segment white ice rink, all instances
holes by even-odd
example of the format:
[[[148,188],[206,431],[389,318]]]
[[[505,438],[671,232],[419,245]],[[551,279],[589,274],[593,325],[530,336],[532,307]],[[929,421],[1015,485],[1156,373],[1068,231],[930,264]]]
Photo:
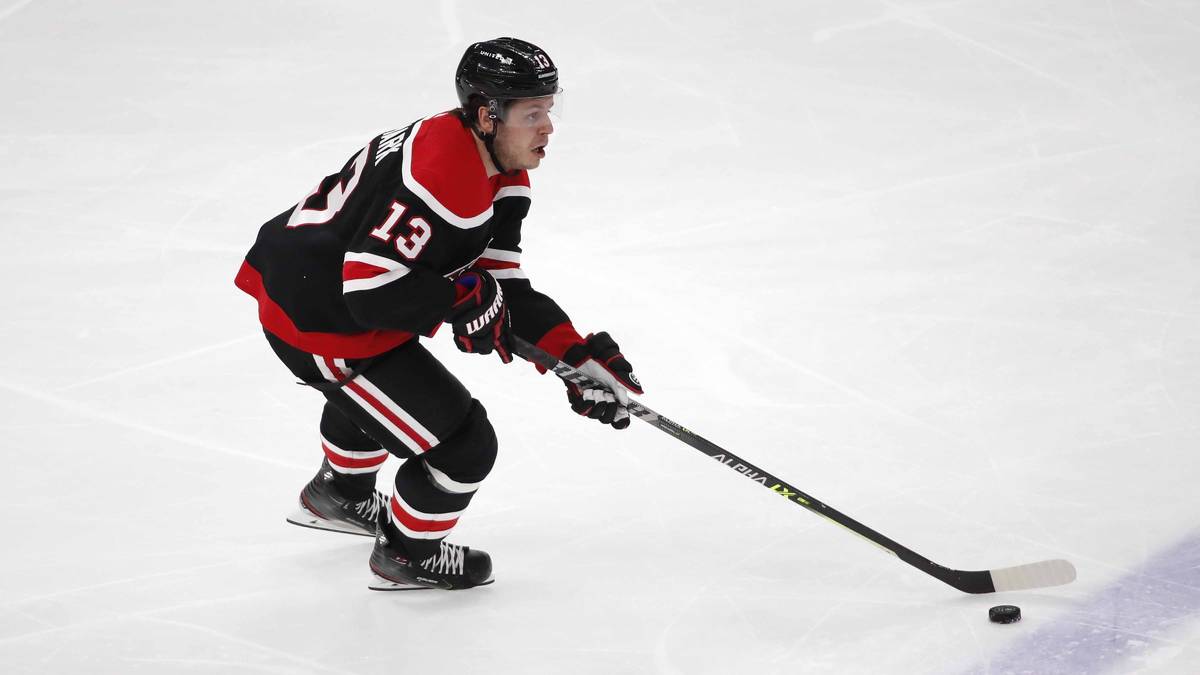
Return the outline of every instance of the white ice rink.
[[[0,673],[672,674],[803,673],[1197,673],[1200,662],[1200,3],[1193,0],[833,0],[759,3],[614,1],[605,3],[0,0],[0,321],[3,542],[0,546]],[[972,570],[1065,556],[1080,572],[1071,586],[990,596],[964,596],[641,423],[619,434],[571,414],[559,383],[527,366],[457,353],[444,334],[427,343],[485,404],[501,440],[500,461],[452,538],[493,554],[497,583],[467,592],[368,592],[370,540],[291,527],[283,519],[321,460],[316,427],[322,397],[295,385],[257,329],[254,304],[231,281],[260,224],[295,202],[376,134],[455,105],[452,70],[469,41],[514,34],[544,46],[562,71],[566,113],[534,182],[522,260],[536,287],[554,295],[583,331],[610,330],[646,385],[645,403],[935,561]],[[1020,604],[1026,619],[1008,627],[988,623],[988,606]]]

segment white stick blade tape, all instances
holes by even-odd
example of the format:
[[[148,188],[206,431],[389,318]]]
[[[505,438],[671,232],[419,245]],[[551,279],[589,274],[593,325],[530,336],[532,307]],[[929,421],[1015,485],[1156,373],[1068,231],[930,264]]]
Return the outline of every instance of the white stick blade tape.
[[[1012,567],[990,570],[994,587],[997,592],[1020,590],[1054,586],[1066,584],[1075,580],[1077,575],[1075,568],[1068,560],[1054,559]]]

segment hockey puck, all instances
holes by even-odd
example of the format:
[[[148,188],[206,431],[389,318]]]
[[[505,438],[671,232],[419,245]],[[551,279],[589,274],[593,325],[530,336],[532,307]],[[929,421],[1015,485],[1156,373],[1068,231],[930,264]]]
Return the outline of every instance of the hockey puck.
[[[989,620],[994,623],[1009,624],[1017,622],[1021,620],[1021,612],[1020,608],[1014,605],[1000,605],[989,608]]]

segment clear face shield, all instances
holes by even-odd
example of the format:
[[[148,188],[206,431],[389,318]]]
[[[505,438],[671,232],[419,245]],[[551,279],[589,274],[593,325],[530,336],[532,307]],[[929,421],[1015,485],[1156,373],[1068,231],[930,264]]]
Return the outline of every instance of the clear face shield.
[[[564,104],[563,97],[563,91],[560,87],[555,94],[543,96],[525,98],[507,99],[507,105],[502,105],[498,117],[504,124],[516,127],[527,128],[534,128],[559,125],[562,121]]]

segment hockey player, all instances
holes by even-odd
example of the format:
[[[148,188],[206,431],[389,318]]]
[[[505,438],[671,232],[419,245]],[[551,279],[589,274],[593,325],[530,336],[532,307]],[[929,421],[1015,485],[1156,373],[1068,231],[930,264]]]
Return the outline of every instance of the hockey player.
[[[482,404],[418,342],[448,322],[456,346],[463,352],[498,355],[500,364],[513,361],[509,335],[515,334],[583,370],[606,387],[586,390],[569,384],[567,398],[574,411],[621,430],[629,425],[628,392],[642,393],[629,363],[606,332],[582,337],[553,299],[533,289],[520,263],[521,224],[531,204],[528,171],[539,167],[554,129],[551,114],[560,92],[556,67],[544,50],[516,38],[500,38],[471,45],[462,57],[455,78],[460,106],[374,138],[300,202],[263,225],[236,278],[236,286],[257,299],[259,316],[271,348],[295,375],[327,397],[319,425],[324,458],[319,472],[300,492],[300,513],[289,521],[314,528],[376,536],[370,562],[379,589],[467,588],[492,582],[491,558],[484,552],[444,541],[494,465],[498,443]],[[375,490],[376,475],[389,453],[404,459],[389,497]]]

